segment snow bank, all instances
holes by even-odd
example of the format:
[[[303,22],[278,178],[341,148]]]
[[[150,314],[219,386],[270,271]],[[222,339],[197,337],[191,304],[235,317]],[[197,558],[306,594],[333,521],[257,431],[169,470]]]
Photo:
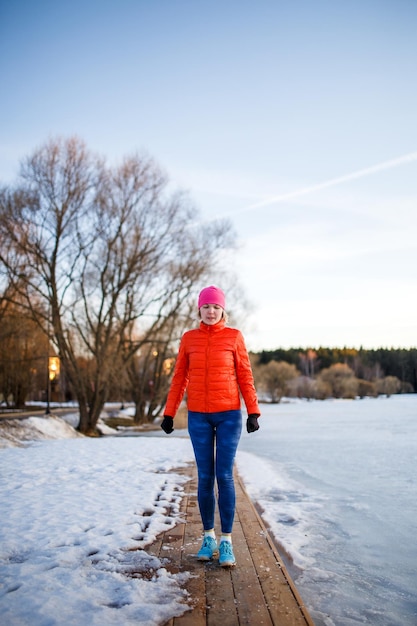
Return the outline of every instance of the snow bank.
[[[59,439],[83,437],[68,422],[56,416],[51,415],[39,417],[34,416],[23,419],[0,419],[0,448],[13,447],[23,447],[29,442],[43,440]]]

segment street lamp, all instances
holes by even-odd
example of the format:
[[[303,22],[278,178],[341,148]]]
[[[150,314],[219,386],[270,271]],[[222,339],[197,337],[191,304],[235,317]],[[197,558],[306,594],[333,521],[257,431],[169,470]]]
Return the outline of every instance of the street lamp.
[[[60,372],[60,361],[59,357],[53,356],[55,357],[48,357],[48,366],[47,395],[47,399],[46,414],[50,414],[50,406],[51,384],[52,382],[57,380],[59,376]]]

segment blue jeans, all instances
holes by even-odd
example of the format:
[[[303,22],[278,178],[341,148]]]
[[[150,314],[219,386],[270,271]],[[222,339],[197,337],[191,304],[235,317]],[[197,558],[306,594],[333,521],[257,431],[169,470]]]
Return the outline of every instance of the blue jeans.
[[[224,412],[210,413],[188,412],[188,428],[195,455],[198,473],[198,501],[204,529],[208,530],[214,528],[215,497],[214,492],[215,479],[217,479],[218,493],[218,502],[222,533],[231,533],[235,514],[235,489],[233,475],[233,469],[236,452],[242,429],[242,414],[240,410],[233,410]]]

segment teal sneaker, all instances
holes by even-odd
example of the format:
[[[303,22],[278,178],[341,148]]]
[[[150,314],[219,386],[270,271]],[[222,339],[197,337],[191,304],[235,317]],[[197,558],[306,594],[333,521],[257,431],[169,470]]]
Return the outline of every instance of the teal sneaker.
[[[220,544],[219,551],[219,564],[223,567],[230,567],[236,565],[236,560],[234,555],[233,548],[231,542],[223,540]]]
[[[205,536],[202,545],[197,555],[197,559],[201,561],[208,561],[212,559],[215,554],[218,555],[218,549],[217,542],[211,536]]]

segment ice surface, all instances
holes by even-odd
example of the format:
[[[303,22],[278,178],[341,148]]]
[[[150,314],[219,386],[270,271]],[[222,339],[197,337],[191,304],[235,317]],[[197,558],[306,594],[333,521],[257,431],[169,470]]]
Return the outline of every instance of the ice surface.
[[[257,437],[242,437],[237,465],[251,496],[264,510],[264,517],[275,537],[292,559],[287,563],[299,590],[317,624],[344,626],[358,624],[415,626],[417,622],[417,543],[415,539],[417,512],[417,395],[405,395],[385,398],[344,401],[331,400],[322,402],[293,401],[279,405],[262,405],[261,428]]]

